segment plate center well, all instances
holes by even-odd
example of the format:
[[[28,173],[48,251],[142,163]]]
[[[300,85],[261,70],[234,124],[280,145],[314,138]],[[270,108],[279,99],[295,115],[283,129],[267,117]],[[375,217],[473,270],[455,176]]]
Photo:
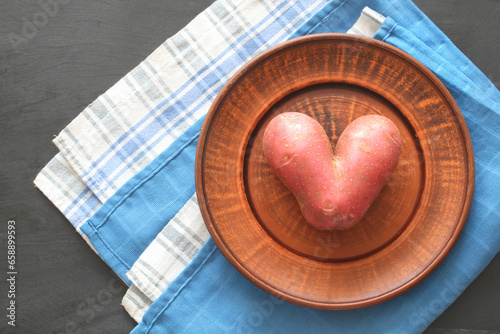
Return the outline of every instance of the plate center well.
[[[320,261],[336,262],[353,260],[370,255],[386,246],[399,236],[412,218],[418,206],[423,188],[424,172],[424,162],[419,143],[414,130],[401,112],[388,101],[374,92],[358,86],[341,83],[332,83],[310,86],[286,96],[268,110],[253,131],[246,148],[244,166],[244,185],[248,202],[256,219],[267,233],[278,243],[290,251],[305,257]],[[346,126],[355,119],[364,115],[377,114],[386,116],[396,124],[401,134],[403,144],[401,158],[394,174],[373,203],[361,222],[349,229],[340,231],[319,231],[310,226],[303,217],[298,204],[292,194],[277,177],[267,163],[262,148],[262,137],[268,122],[275,116],[284,112],[301,112],[313,117],[323,126],[331,141],[333,148]]]

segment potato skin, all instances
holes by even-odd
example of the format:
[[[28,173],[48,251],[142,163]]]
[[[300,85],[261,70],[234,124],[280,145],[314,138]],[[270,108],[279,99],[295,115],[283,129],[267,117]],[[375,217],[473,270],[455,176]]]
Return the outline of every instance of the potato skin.
[[[334,151],[323,128],[316,120],[302,113],[288,112],[274,117],[264,131],[263,146],[265,157],[275,173],[294,195],[306,220],[315,228],[323,230],[345,229],[351,227],[360,221],[395,169],[399,160],[402,145],[400,133],[395,124],[386,117],[378,115],[369,115],[360,117],[348,125],[340,137]]]

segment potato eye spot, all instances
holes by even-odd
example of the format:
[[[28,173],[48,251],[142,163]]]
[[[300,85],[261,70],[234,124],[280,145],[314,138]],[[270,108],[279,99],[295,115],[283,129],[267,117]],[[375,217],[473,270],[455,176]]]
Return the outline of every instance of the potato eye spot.
[[[363,141],[362,141],[359,146],[359,148],[363,151],[368,153],[371,152],[371,148],[367,146],[365,142]]]

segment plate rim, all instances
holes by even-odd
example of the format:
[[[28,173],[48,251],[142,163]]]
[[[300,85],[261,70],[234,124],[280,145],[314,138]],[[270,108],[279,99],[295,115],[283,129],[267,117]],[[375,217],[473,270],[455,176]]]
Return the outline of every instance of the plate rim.
[[[198,141],[195,160],[195,176],[196,192],[201,213],[206,226],[217,247],[234,268],[255,285],[273,296],[300,306],[317,309],[332,310],[346,310],[372,306],[394,298],[411,289],[432,273],[443,261],[456,243],[466,223],[472,202],[475,183],[475,165],[472,142],[468,128],[462,113],[455,100],[447,88],[432,71],[415,58],[400,49],[385,42],[368,37],[341,33],[322,33],[303,36],[284,41],[261,52],[246,63],[232,75],[219,92],[212,103],[203,123]],[[253,273],[247,270],[242,262],[230,251],[217,231],[206,204],[202,176],[203,176],[202,165],[205,143],[212,120],[216,113],[220,104],[231,89],[245,73],[271,55],[298,44],[321,40],[329,40],[331,39],[349,40],[374,45],[399,56],[416,67],[435,85],[446,99],[457,119],[463,138],[467,155],[467,192],[460,216],[455,228],[440,252],[433,261],[432,261],[416,275],[403,284],[381,294],[352,302],[335,303],[310,300],[302,297],[283,292],[261,280]]]

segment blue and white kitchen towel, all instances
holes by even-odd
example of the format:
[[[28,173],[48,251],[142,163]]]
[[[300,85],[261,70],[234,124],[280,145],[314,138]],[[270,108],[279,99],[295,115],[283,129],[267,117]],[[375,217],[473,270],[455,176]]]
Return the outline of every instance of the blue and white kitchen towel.
[[[211,238],[191,262],[148,309],[133,333],[218,333],[222,332],[241,333],[261,332],[276,333],[338,332],[343,333],[420,333],[446,309],[487,265],[500,249],[500,197],[496,190],[500,185],[500,117],[499,112],[500,92],[410,1],[400,0],[389,3],[375,0],[356,1],[343,0],[329,3],[294,34],[292,38],[307,34],[326,32],[345,32],[354,22],[365,4],[387,17],[373,37],[391,44],[414,56],[435,73],[451,92],[464,115],[470,131],[475,152],[476,178],[475,194],[467,224],[459,240],[445,261],[424,281],[408,292],[394,299],[379,305],[352,311],[322,311],[308,309],[284,302],[257,288],[238,273],[223,256]]]
[[[201,117],[205,115],[218,92],[231,75],[253,56],[284,40],[328,1],[324,0],[263,1],[259,0],[217,0],[184,28],[160,46],[134,69],[80,113],[53,141],[60,151],[36,177],[35,184],[59,209],[77,229],[112,195],[131,177],[144,168]]]
[[[55,138],[54,142],[60,151],[37,176],[35,184],[62,212],[90,245],[119,275],[127,284],[131,283],[125,274],[145,248],[195,191],[189,185],[194,176],[193,171],[183,165],[192,166],[193,160],[175,164],[183,157],[191,157],[186,150],[196,148],[197,133],[179,148],[180,139],[172,144],[181,135],[187,136],[189,127],[205,115],[217,93],[233,73],[252,57],[271,46],[284,40],[327,2],[326,0],[262,1],[257,0],[235,1],[219,0],[199,15],[187,26],[159,47],[144,61],[90,105]],[[127,237],[110,222],[98,228],[124,237],[120,242],[129,259],[117,259],[114,255],[120,245],[111,245],[103,238],[90,238],[79,229],[107,200],[108,209],[121,196],[127,187],[122,187],[120,194],[115,194],[131,177],[151,163],[162,152],[173,177],[169,190],[176,194],[165,193],[171,213],[157,212],[132,217],[122,224],[134,229],[136,219],[148,223],[148,228],[135,230],[133,237]],[[177,228],[182,238],[176,238],[167,249],[175,263],[163,264],[170,269],[167,277],[184,268],[188,264],[181,254],[189,252],[189,261],[195,254],[190,249],[193,245],[180,242],[194,232],[183,225]],[[134,302],[147,301],[146,306],[153,302],[132,285],[130,291],[136,291]],[[169,154],[181,148],[184,153],[175,156],[174,161],[170,162]],[[207,238],[203,231],[195,235],[203,244]],[[129,275],[133,280],[144,276],[138,271]],[[106,209],[102,209],[90,221],[95,221]],[[173,170],[174,166],[181,166],[179,171]]]
[[[191,261],[208,239],[209,235],[200,212],[195,194],[167,225],[163,229],[126,274],[132,283],[123,299],[123,306],[138,323],[147,309],[166,289],[172,281]],[[366,36],[372,36],[382,24],[386,18],[366,7],[357,21],[348,33]]]
[[[344,32],[351,27],[365,5],[388,17],[374,37],[394,45],[413,55],[438,75],[456,99],[463,112],[470,130],[475,151],[477,179],[474,201],[466,228],[455,248],[443,264],[424,282],[404,295],[384,304],[361,310],[341,312],[329,312],[304,309],[275,299],[253,286],[234,270],[209,239],[192,261],[185,257],[186,266],[147,311],[136,331],[185,332],[230,331],[293,331],[305,328],[310,331],[334,328],[351,332],[364,331],[369,325],[370,332],[377,331],[417,332],[422,330],[446,308],[480,272],[499,250],[499,199],[494,190],[499,186],[498,167],[499,92],[483,74],[409,1],[332,1],[301,27],[295,36],[320,32]],[[89,213],[105,201],[102,208],[81,227],[99,253],[122,278],[129,282],[124,273],[155,236],[154,232],[143,232],[144,221],[149,219],[147,212],[153,212],[153,228],[159,233],[163,216],[163,225],[178,212],[194,192],[194,177],[184,174],[181,184],[172,184],[168,174],[181,170],[193,168],[192,148],[203,114],[198,122],[184,132],[142,170],[110,196],[99,199],[106,192],[96,188],[79,197],[93,198],[91,202],[96,203]],[[156,189],[174,191],[175,195],[171,206],[166,208],[154,195]],[[121,247],[117,239],[136,234],[139,240],[131,240],[137,247]],[[56,159],[59,168],[77,168],[70,164]],[[121,145],[110,144],[115,149]],[[126,150],[120,153],[126,157]]]

